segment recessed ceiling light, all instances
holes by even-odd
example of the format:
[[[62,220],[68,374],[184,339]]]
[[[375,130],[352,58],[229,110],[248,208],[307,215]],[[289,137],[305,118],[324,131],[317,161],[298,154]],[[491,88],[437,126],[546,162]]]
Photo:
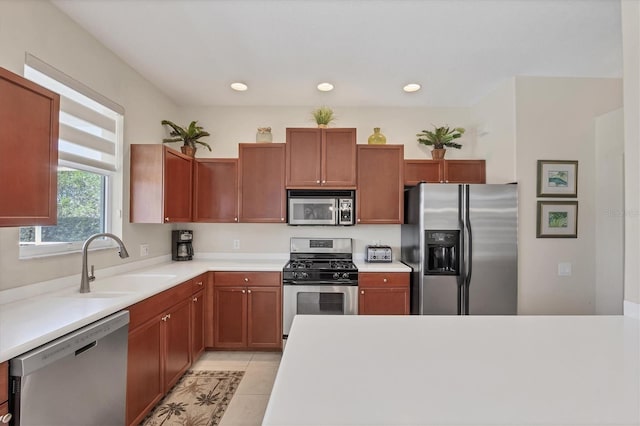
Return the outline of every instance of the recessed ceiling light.
[[[246,91],[248,88],[249,87],[245,84],[240,82],[235,82],[230,85],[233,90],[240,91]]]
[[[416,83],[411,83],[404,86],[403,89],[406,92],[415,92],[421,89],[421,85]]]
[[[330,91],[334,89],[334,87],[331,83],[325,82],[324,82],[317,85],[317,89],[325,92]]]

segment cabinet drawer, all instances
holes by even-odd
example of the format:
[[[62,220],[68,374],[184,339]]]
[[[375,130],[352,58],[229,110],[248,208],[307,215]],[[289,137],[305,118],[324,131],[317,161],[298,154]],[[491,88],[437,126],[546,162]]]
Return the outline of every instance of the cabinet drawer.
[[[215,272],[214,279],[215,287],[253,286],[281,286],[281,272]]]
[[[409,273],[397,273],[399,272],[390,273],[380,272],[372,273],[366,272],[368,273],[360,273],[358,277],[358,283],[360,288],[373,287],[409,287],[410,277]]]
[[[192,290],[194,294],[202,290],[204,290],[207,284],[209,273],[204,273],[190,280],[192,283]]]
[[[0,363],[0,404],[3,402],[8,400],[8,362]]]
[[[185,282],[133,305],[129,308],[130,318],[129,330],[130,332],[147,321],[167,310],[174,305],[192,295],[192,280]]]

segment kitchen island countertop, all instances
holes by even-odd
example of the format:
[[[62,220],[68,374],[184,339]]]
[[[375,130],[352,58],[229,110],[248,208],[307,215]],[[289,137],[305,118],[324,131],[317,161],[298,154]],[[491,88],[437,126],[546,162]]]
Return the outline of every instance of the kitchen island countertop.
[[[293,323],[263,421],[263,426],[348,425],[564,425],[640,425],[640,320],[622,316],[390,316],[297,316]]]

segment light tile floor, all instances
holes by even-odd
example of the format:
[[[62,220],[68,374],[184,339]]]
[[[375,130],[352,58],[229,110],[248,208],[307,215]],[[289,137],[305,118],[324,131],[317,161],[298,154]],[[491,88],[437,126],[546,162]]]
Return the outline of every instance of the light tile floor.
[[[198,361],[191,368],[195,370],[223,370],[246,371],[221,420],[220,426],[261,426],[262,420],[281,358],[281,352],[239,352],[209,351],[204,353]]]

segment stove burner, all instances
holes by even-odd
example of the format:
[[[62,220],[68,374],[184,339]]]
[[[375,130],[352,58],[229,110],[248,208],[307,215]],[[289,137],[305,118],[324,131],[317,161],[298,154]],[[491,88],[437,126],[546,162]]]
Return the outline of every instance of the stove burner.
[[[310,269],[312,266],[312,261],[310,260],[291,260],[289,264],[290,265],[287,265],[288,268],[297,269]]]

